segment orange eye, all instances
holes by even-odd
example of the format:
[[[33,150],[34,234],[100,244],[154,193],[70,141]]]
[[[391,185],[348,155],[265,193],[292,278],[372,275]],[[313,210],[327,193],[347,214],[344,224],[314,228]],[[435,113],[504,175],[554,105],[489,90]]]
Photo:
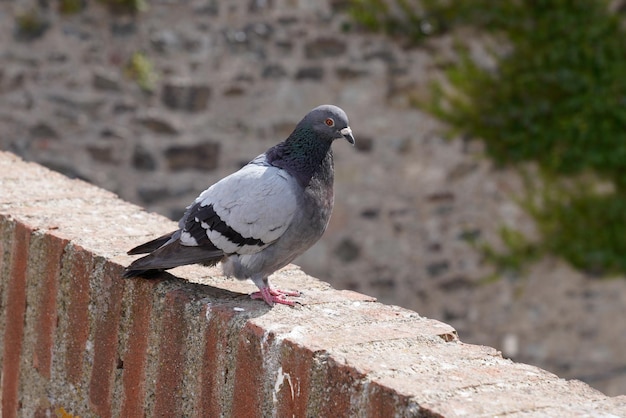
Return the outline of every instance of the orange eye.
[[[325,120],[325,124],[330,127],[333,127],[335,124],[334,120],[332,118],[328,118]]]

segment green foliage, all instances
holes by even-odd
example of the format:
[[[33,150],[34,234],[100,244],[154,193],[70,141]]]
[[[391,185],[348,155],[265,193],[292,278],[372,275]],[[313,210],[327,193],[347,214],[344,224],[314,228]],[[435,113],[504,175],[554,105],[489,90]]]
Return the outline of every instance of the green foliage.
[[[355,0],[353,16],[368,28],[408,38],[415,44],[425,38],[410,27],[415,18],[430,19],[441,32],[460,25],[477,27],[508,43],[513,50],[498,57],[498,70],[490,73],[473,62],[464,48],[459,48],[459,62],[446,71],[453,92],[439,84],[433,86],[433,100],[426,108],[450,124],[453,129],[485,140],[488,155],[500,165],[535,161],[553,187],[549,194],[544,190],[540,198],[541,204],[529,208],[537,221],[543,237],[541,248],[563,257],[576,267],[600,274],[626,273],[626,41],[626,34],[619,15],[609,13],[607,0],[517,0],[456,2],[437,0],[421,0],[421,8],[414,5],[405,17],[397,13],[408,0]],[[615,187],[611,193],[598,195],[588,187],[579,188],[563,187],[561,177],[575,177],[588,171]]]
[[[86,0],[59,0],[58,8],[60,13],[68,15],[72,14],[76,14],[80,12],[85,8],[86,4]]]
[[[41,12],[34,8],[20,12],[15,15],[16,26],[15,29],[15,35],[16,39],[26,41],[32,41],[42,36],[49,27],[49,23],[45,18]]]
[[[135,52],[126,66],[125,71],[128,77],[136,81],[139,86],[146,92],[153,92],[158,76],[151,61],[141,52]]]
[[[448,70],[449,80],[463,95],[465,100],[457,97],[447,110],[439,105],[438,114],[454,126],[486,141],[489,154],[500,164],[534,160],[551,173],[572,174],[592,169],[614,180],[620,189],[626,189],[626,65],[626,33],[622,30],[617,16],[608,14],[605,1],[538,0],[518,2],[509,1],[497,2],[474,1],[473,6],[492,11],[476,21],[479,25],[502,30],[514,45],[514,52],[500,60],[498,73],[491,73],[481,70],[465,54],[458,66]],[[462,16],[462,11],[450,7],[450,13],[455,10]],[[463,20],[473,20],[470,13]]]
[[[598,183],[597,179],[590,180],[584,176],[570,178],[566,181],[543,175],[540,188],[530,184],[528,197],[522,204],[532,214],[543,237],[543,245],[545,250],[558,255],[569,261],[574,266],[596,276],[623,274],[626,270],[626,198],[622,193],[611,191],[600,193],[594,189]]]
[[[517,274],[523,271],[526,265],[531,262],[537,260],[540,256],[542,251],[538,245],[531,242],[519,231],[506,227],[500,227],[500,237],[505,247],[505,251],[501,252],[496,251],[491,246],[484,244],[478,247],[486,261],[494,265],[499,273],[508,272]]]
[[[572,196],[567,201],[551,202],[549,211],[542,211],[538,213],[538,219],[544,234],[550,234],[550,239],[546,240],[550,250],[562,256],[575,266],[590,273],[598,275],[616,274],[626,272],[626,209],[626,199],[622,196],[615,195],[603,196],[582,196]]]
[[[101,3],[105,4],[109,7],[111,11],[118,13],[135,13],[140,12],[148,8],[147,0],[100,0]]]
[[[418,44],[428,36],[445,30],[444,26],[445,22],[436,9],[436,1],[426,0],[420,2],[408,0],[397,0],[393,2],[382,0],[351,0],[351,6],[349,11],[355,21],[369,30],[384,32],[390,35],[400,37],[414,44]]]

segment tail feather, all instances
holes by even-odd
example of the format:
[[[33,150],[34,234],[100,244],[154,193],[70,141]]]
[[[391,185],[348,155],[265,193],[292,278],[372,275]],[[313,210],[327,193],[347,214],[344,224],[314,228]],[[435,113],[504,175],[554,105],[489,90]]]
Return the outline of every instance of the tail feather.
[[[129,270],[127,269],[124,273],[122,277],[125,278],[131,278],[139,276],[141,276],[144,278],[154,278],[159,275],[158,274],[162,272],[164,270],[155,270],[157,269],[149,270]]]
[[[184,265],[201,263],[199,264],[212,265],[217,264],[224,256],[224,252],[216,248],[182,246],[178,240],[177,240],[169,244],[159,247],[149,254],[132,262],[125,270],[124,277],[128,278],[144,274],[154,270],[165,270]],[[160,237],[153,241],[157,241],[164,237]]]
[[[129,255],[133,255],[150,253],[156,250],[162,246],[171,239],[174,234],[179,231],[173,231],[175,232],[168,233],[150,241],[133,248],[126,253]]]

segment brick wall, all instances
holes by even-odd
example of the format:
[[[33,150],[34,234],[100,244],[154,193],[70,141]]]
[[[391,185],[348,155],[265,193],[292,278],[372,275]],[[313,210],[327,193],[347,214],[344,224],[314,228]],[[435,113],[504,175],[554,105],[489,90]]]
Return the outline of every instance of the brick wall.
[[[377,303],[372,298],[354,292],[336,290],[290,266],[272,278],[283,287],[302,290],[301,305],[294,308],[278,306],[271,309],[259,301],[251,301],[246,294],[255,290],[252,284],[223,278],[217,269],[184,266],[157,280],[121,280],[122,267],[131,260],[123,252],[139,242],[175,227],[172,222],[118,199],[111,193],[23,161],[9,153],[0,153],[0,360],[2,417],[90,416],[238,416],[467,416],[508,414],[553,416],[609,413],[618,416],[626,416],[626,396],[610,398],[578,381],[567,381],[538,368],[504,359],[495,349],[462,343],[449,325],[419,316],[413,311]]]

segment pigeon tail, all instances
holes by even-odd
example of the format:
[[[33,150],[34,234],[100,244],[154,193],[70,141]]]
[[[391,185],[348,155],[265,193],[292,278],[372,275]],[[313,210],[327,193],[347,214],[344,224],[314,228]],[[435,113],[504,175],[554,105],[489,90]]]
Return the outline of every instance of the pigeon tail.
[[[156,250],[161,247],[170,240],[177,231],[172,232],[168,233],[150,241],[133,248],[126,253],[129,255],[133,255],[150,253]]]
[[[182,245],[178,240],[161,247],[147,255],[132,262],[126,269],[124,276],[127,278],[137,276],[153,270],[165,270],[184,265],[197,263],[207,265],[216,265],[224,256],[224,252],[216,248],[191,247]]]

